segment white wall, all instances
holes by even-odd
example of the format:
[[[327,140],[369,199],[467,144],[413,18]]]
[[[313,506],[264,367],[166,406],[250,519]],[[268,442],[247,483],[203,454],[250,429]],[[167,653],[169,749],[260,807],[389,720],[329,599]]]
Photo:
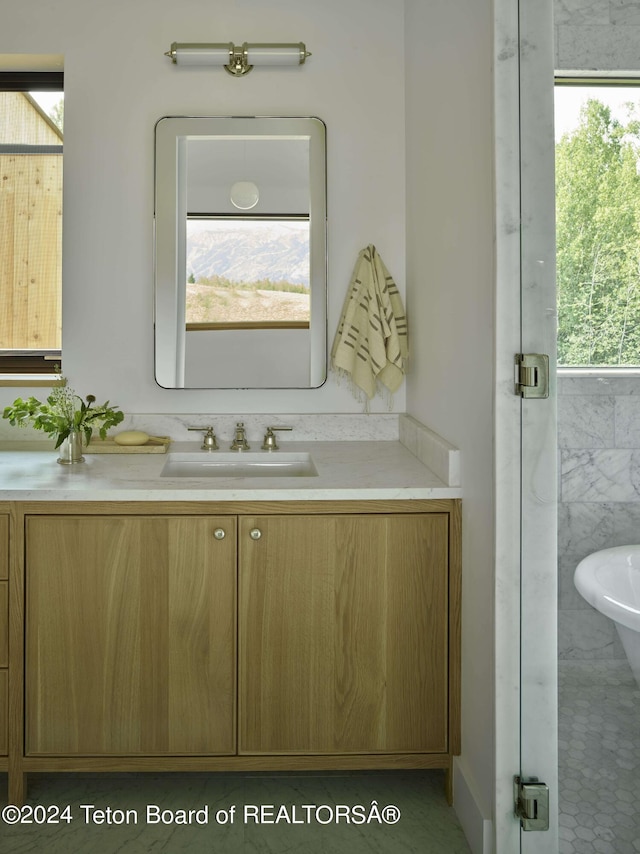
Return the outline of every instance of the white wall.
[[[115,0],[103,5],[76,0],[45,4],[38,0],[24,0],[4,10],[0,39],[0,54],[57,53],[65,55],[65,125],[63,339],[64,371],[75,390],[113,400],[127,412],[359,412],[362,408],[346,388],[330,380],[317,391],[197,391],[160,389],[153,380],[152,291],[153,127],[162,115],[317,115],[327,124],[329,249],[329,340],[331,344],[358,251],[374,242],[403,293],[405,280],[403,0],[273,0],[267,4],[259,0]],[[235,79],[220,69],[180,68],[163,55],[173,41],[304,41],[313,55],[301,69],[255,69],[247,78]],[[405,411],[404,386],[395,396],[395,411]],[[20,390],[6,389],[0,393],[0,404],[13,400]],[[386,411],[386,401],[374,400],[371,411]]]
[[[407,389],[396,394],[395,410],[406,410],[463,450],[463,764],[467,783],[483,815],[491,815],[493,783],[493,631],[492,402],[493,376],[492,0],[284,0],[180,0],[114,0],[100,7],[82,0],[60,0],[55,6],[35,0],[23,0],[3,15],[0,52],[65,54],[65,203],[64,340],[65,370],[75,388],[115,400],[126,412],[359,412],[362,406],[331,380],[321,390],[268,392],[160,390],[153,381],[151,310],[152,278],[153,125],[162,114],[214,114],[318,115],[327,123],[329,241],[329,326],[331,343],[358,249],[374,242],[403,292],[406,273],[411,360]],[[313,55],[298,72],[256,69],[246,79],[236,80],[220,70],[175,68],[163,54],[172,41],[305,41]],[[0,402],[14,398],[16,390],[4,390]],[[385,403],[376,400],[371,410],[385,411]],[[405,137],[407,163],[405,220]]]
[[[463,465],[463,676],[462,767],[481,814],[491,817],[494,770],[493,747],[493,494],[492,448],[493,436],[493,261],[494,207],[492,161],[492,3],[488,0],[462,2],[406,0],[407,225],[407,308],[412,342],[411,369],[407,390],[407,411],[461,448]]]

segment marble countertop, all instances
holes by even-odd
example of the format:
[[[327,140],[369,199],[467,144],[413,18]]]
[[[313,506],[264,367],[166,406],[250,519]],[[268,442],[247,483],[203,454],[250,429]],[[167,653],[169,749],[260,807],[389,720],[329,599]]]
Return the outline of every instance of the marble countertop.
[[[163,477],[161,472],[171,453],[199,452],[200,442],[173,442],[168,454],[86,454],[84,463],[66,466],[56,463],[57,453],[41,443],[0,443],[0,500],[41,501],[85,500],[92,501],[237,501],[382,499],[387,500],[448,498],[461,498],[461,487],[448,485],[438,477],[399,441],[325,441],[289,442],[281,441],[281,452],[310,452],[318,474],[310,477]],[[204,455],[216,452],[200,451]]]

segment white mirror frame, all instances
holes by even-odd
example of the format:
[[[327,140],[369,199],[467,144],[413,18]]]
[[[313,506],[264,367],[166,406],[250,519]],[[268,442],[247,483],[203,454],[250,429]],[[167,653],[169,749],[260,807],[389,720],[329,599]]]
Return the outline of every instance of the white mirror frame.
[[[326,171],[326,127],[320,119],[311,117],[167,117],[158,120],[155,127],[155,193],[154,216],[155,283],[154,315],[155,337],[155,380],[162,388],[317,388],[325,382],[327,375],[327,316]],[[186,385],[185,379],[186,324],[185,319],[186,269],[186,181],[184,149],[189,138],[305,138],[309,140],[310,281],[309,372],[308,384],[278,383],[277,371],[272,370],[269,380],[253,384],[244,380],[241,384],[225,383]],[[210,354],[211,363],[217,359],[228,360],[228,353]]]

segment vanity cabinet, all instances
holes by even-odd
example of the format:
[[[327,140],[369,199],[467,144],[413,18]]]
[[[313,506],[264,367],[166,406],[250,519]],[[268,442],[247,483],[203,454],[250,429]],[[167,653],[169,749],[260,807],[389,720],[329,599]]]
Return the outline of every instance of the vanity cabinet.
[[[27,773],[56,771],[283,770],[442,768],[450,772],[452,757],[460,751],[460,504],[455,499],[371,501],[139,502],[16,502],[11,589],[18,591],[11,624],[12,664],[21,663],[9,687],[12,716],[8,738],[9,802],[21,802]]]
[[[235,752],[235,639],[236,519],[209,517],[34,516],[26,519],[26,754],[99,755],[149,755],[222,754]]]
[[[0,515],[0,756],[6,756],[8,749],[8,679],[9,649],[9,609],[8,586],[8,554],[9,518],[5,515]]]

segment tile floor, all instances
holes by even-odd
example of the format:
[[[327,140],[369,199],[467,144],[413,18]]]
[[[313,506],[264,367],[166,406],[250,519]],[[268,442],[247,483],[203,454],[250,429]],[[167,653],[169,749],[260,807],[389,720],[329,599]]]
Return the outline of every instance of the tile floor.
[[[640,689],[634,679],[626,660],[592,661],[559,661],[559,752],[560,854],[640,854]]]
[[[30,775],[29,804],[62,807],[69,803],[73,821],[46,825],[0,826],[0,854],[88,854],[146,854],[150,852],[205,854],[299,854],[409,854],[470,854],[454,810],[445,803],[443,772],[436,771],[313,774],[210,774]],[[335,824],[336,804],[345,808],[361,804],[367,817],[374,799],[381,811],[384,806],[395,805],[400,811],[400,819],[393,824],[394,813],[383,813],[389,822],[378,822],[375,812],[370,823],[346,823],[344,816]],[[175,811],[208,808],[208,817],[203,811],[198,816],[208,824],[167,824],[147,822],[147,807],[153,804],[159,808],[148,815],[154,820],[162,809]],[[110,807],[112,819],[123,818],[128,810],[129,824],[96,824],[84,817],[101,818],[98,809],[106,816]],[[278,823],[256,823],[257,808],[276,807],[263,816],[274,821],[279,805],[285,808]],[[0,775],[0,805],[4,805],[6,775]],[[233,823],[221,823],[233,805],[237,808]],[[304,810],[305,804],[323,808],[316,811]]]
[[[72,822],[46,825],[0,825],[0,854],[86,854],[145,854],[149,852],[227,854],[344,854],[409,854],[470,854],[454,812],[444,800],[442,771],[425,772],[305,774],[210,774],[30,775],[29,804],[62,808],[69,803]],[[571,661],[559,662],[560,854],[640,854],[640,693],[626,661]],[[335,822],[336,805],[371,807],[374,799],[379,807],[394,804],[402,814],[396,824],[378,822],[375,816],[366,824]],[[147,822],[147,805],[156,805],[162,810],[208,809],[208,823],[182,825]],[[84,817],[109,810],[131,811],[128,824],[98,824]],[[263,823],[255,822],[256,807],[286,807],[278,823],[266,823],[278,813],[265,813]],[[304,805],[324,806],[308,822]],[[0,807],[5,804],[6,775],[0,775]],[[221,823],[232,805],[237,807],[233,822]]]

